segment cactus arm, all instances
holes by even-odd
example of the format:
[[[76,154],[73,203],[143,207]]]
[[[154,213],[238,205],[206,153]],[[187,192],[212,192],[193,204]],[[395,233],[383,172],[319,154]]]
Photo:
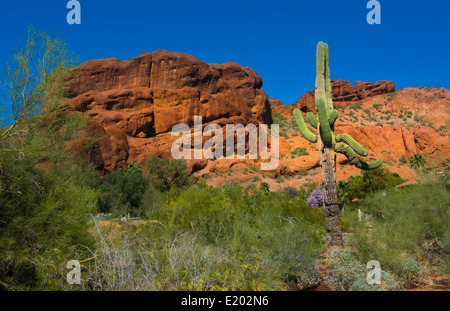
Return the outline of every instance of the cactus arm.
[[[306,116],[309,122],[313,128],[317,129],[318,121],[316,117],[313,113],[309,112],[308,112]]]
[[[336,136],[336,141],[339,142],[343,141],[349,145],[355,152],[364,157],[368,155],[368,151],[365,149],[355,140],[348,134],[339,134],[337,135]]]
[[[335,146],[335,152],[343,154],[350,160],[351,164],[356,165],[360,162],[360,161],[356,154],[351,147],[342,143],[337,143]]]
[[[383,158],[382,160],[381,158],[371,162],[367,162],[363,160],[360,160],[358,164],[355,166],[357,167],[364,170],[370,170],[378,168],[383,162]]]
[[[303,117],[299,109],[294,109],[293,114],[299,129],[302,135],[309,141],[314,143],[317,142],[317,135],[311,133],[307,127]]]
[[[333,139],[333,134],[329,124],[325,102],[322,98],[318,98],[317,100],[316,98],[316,106],[319,118],[319,127],[320,127],[319,131],[323,141],[324,145],[328,146],[332,145]]]
[[[338,112],[337,110],[333,110],[331,114],[329,116],[329,122],[330,126],[333,126],[338,117]]]
[[[365,170],[369,170],[377,168],[383,163],[383,159],[381,159],[381,158],[371,162],[367,162],[358,158],[356,154],[350,146],[342,143],[337,143],[335,147],[335,152],[343,154],[350,160],[351,164],[352,164],[361,169]]]

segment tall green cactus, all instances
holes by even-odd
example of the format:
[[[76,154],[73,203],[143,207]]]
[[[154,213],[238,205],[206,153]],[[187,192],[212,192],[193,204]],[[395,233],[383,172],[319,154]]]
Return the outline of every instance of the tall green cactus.
[[[317,72],[316,79],[315,100],[317,113],[317,117],[309,111],[306,116],[312,127],[319,130],[317,134],[310,131],[307,126],[300,110],[294,109],[293,113],[299,129],[302,135],[309,141],[313,143],[318,143],[321,168],[324,199],[324,210],[326,222],[328,245],[333,245],[342,246],[342,234],[340,224],[340,212],[337,203],[336,174],[336,153],[340,153],[345,155],[349,159],[350,163],[361,169],[368,170],[378,168],[383,162],[382,158],[372,162],[367,162],[357,156],[367,157],[368,153],[361,145],[348,134],[334,134],[334,124],[338,116],[338,111],[334,110],[332,101],[329,65],[329,56],[328,45],[320,41],[317,47],[316,62],[316,66]]]

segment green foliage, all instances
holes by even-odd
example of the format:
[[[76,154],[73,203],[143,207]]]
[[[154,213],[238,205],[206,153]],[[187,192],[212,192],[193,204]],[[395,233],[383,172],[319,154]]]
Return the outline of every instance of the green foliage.
[[[281,131],[280,130],[279,135],[287,139],[289,138],[289,135],[285,132]]]
[[[68,258],[84,258],[83,251],[85,246],[93,246],[94,242],[91,236],[87,234],[89,214],[97,212],[98,186],[99,175],[90,167],[84,167],[74,152],[74,148],[67,145],[67,141],[78,138],[80,131],[86,123],[84,118],[77,114],[55,113],[61,105],[61,83],[54,83],[62,76],[73,61],[62,42],[43,33],[30,30],[27,43],[14,51],[7,69],[4,82],[8,85],[6,102],[2,102],[2,109],[7,105],[11,105],[13,124],[0,132],[0,289],[15,290],[40,289],[55,289]]]
[[[256,175],[255,174],[252,178],[253,181],[261,181],[262,180],[260,176]]]
[[[382,108],[382,104],[378,103],[374,103],[376,104],[373,104],[373,108],[377,109],[378,110],[381,106]]]
[[[118,216],[124,216],[129,214],[131,216],[142,216],[142,211],[140,208],[141,201],[144,193],[149,185],[149,180],[142,172],[141,168],[137,163],[131,162],[123,169],[117,170],[105,175],[102,181],[100,189],[104,193],[99,202],[101,212],[106,213],[112,213]]]
[[[282,128],[286,126],[285,122],[287,122],[287,120],[281,113],[277,112],[273,114],[272,115],[272,124],[278,124],[280,128]]]
[[[260,185],[260,191],[266,194],[269,194],[270,192],[270,187],[268,183],[264,182],[263,181]]]
[[[407,164],[407,161],[404,155],[402,155],[399,160],[401,163],[406,164]]]
[[[319,250],[324,246],[323,233],[323,211],[309,209],[304,202],[284,192],[269,193],[263,190],[252,195],[247,194],[239,184],[233,183],[224,186],[223,190],[202,185],[189,188],[183,191],[178,198],[165,204],[164,209],[156,218],[167,224],[166,229],[171,227],[174,231],[193,230],[199,242],[210,247],[219,248],[231,255],[230,260],[239,265],[255,265],[259,266],[258,272],[245,276],[246,285],[242,284],[240,289],[250,288],[251,280],[263,283],[270,288],[276,288],[277,280],[283,280],[300,273],[305,269],[313,264]]]
[[[376,192],[387,190],[407,181],[399,176],[397,173],[392,173],[386,168],[379,168],[372,170],[364,170],[362,176],[352,176],[345,182],[341,180],[338,184],[339,199],[341,206],[345,204],[349,205],[351,201],[356,198],[361,199]]]
[[[364,262],[372,259],[380,261],[381,266],[404,278],[417,274],[422,266],[416,261],[421,252],[421,246],[426,241],[445,240],[450,220],[450,193],[441,186],[414,185],[412,186],[375,194],[365,199],[362,208],[364,212],[373,216],[369,227],[367,222],[355,222],[355,231],[350,245],[356,249],[359,258]]]
[[[350,106],[350,109],[356,110],[360,110],[363,109],[361,105],[362,104],[356,104],[352,106]]]
[[[415,156],[410,157],[410,166],[415,169],[418,169],[422,167],[425,167],[425,160],[422,155],[418,154],[413,155]]]
[[[13,50],[11,55],[6,64],[6,72],[2,73],[0,84],[3,86],[2,106],[0,111],[6,110],[3,108],[8,106],[11,113],[6,120],[2,120],[2,127],[5,122],[9,123],[9,119],[13,120],[12,125],[4,129],[0,130],[0,140],[14,135],[17,128],[22,122],[40,111],[48,87],[55,73],[58,73],[72,66],[76,62],[76,57],[67,51],[65,43],[42,32],[29,28],[27,39],[25,44],[19,44],[16,50]]]
[[[256,167],[254,163],[253,163],[250,168],[251,170],[255,172],[259,172],[258,168]]]
[[[391,274],[385,271],[381,270],[381,285],[376,284],[370,285],[366,282],[366,278],[368,271],[365,265],[359,261],[355,253],[349,251],[344,249],[345,250],[335,250],[327,256],[325,260],[329,268],[322,277],[322,281],[338,290],[345,291],[368,291],[391,290],[402,290],[403,288],[395,277]]]
[[[296,147],[295,149],[290,152],[293,155],[300,156],[309,155],[309,154],[306,148],[304,147]]]
[[[177,160],[171,160],[167,158],[160,158],[153,155],[149,160],[148,158],[146,165],[149,169],[149,175],[153,177],[151,180],[156,189],[162,191],[166,191],[175,186],[179,188],[187,187],[193,183],[193,178],[189,177],[186,172],[187,165],[185,159]]]
[[[1,287],[5,289],[54,288],[53,280],[58,278],[58,273],[65,263],[66,258],[82,250],[82,245],[94,245],[90,236],[85,234],[89,215],[97,211],[98,192],[95,187],[100,176],[90,167],[73,166],[73,154],[66,154],[72,150],[65,148],[60,138],[47,128],[40,128],[39,125],[31,127],[32,131],[23,133],[19,150],[0,148],[0,156],[2,160],[0,166],[0,219],[0,275]],[[17,141],[8,139],[2,142],[2,147]],[[44,171],[38,166],[44,164],[53,165]],[[36,116],[37,121],[41,116]]]

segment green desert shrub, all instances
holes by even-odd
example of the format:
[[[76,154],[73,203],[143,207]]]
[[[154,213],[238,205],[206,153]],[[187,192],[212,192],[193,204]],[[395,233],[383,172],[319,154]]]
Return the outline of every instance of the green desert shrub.
[[[252,180],[255,181],[261,181],[262,180],[260,176],[256,175],[252,177]]]
[[[293,154],[291,155],[301,156],[305,155],[309,155],[309,154],[305,147],[297,147],[289,153]]]
[[[355,224],[356,229],[351,244],[357,252],[358,256],[363,262],[374,259],[379,261],[383,267],[402,277],[406,278],[417,273],[422,268],[417,259],[421,252],[421,245],[426,241],[445,240],[450,220],[450,194],[444,187],[437,185],[430,186],[422,185],[414,185],[399,189],[392,189],[388,191],[375,194],[365,199],[361,208],[363,212],[373,216],[370,225],[365,221]]]
[[[366,277],[369,271],[364,263],[360,261],[355,253],[344,249],[342,250],[335,250],[326,256],[325,261],[329,268],[321,277],[321,280],[335,289],[343,291],[358,291],[403,290],[403,286],[396,276],[382,269],[381,274],[381,284],[373,284],[369,285],[366,280]]]
[[[272,124],[278,124],[280,128],[284,127],[286,126],[286,122],[288,122],[288,121],[281,113],[277,112],[273,114],[272,115]]]
[[[401,163],[406,164],[407,164],[407,161],[404,155],[402,155],[399,160]]]
[[[148,158],[146,165],[149,169],[149,174],[151,177],[151,181],[155,188],[161,191],[166,191],[175,186],[179,188],[184,188],[189,186],[193,184],[193,178],[187,175],[186,171],[187,165],[185,159],[175,160],[171,160],[167,158],[163,158],[152,156],[149,160]]]
[[[118,216],[125,216],[129,214],[131,216],[142,216],[142,212],[140,209],[141,202],[144,193],[149,185],[149,181],[148,177],[144,175],[141,168],[138,164],[132,162],[124,168],[105,175],[103,179],[100,187],[103,194],[99,202],[101,212],[106,213],[112,213]]]
[[[349,204],[353,199],[357,198],[361,199],[373,193],[384,190],[390,189],[406,181],[406,179],[401,178],[398,174],[392,173],[387,169],[382,167],[372,170],[364,170],[362,176],[350,176],[346,182],[338,182],[338,191],[342,204]]]

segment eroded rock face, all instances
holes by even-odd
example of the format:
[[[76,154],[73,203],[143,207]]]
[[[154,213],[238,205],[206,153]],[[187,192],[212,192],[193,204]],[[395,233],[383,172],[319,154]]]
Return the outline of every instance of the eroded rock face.
[[[358,81],[356,83],[356,89],[349,81],[338,79],[331,82],[333,104],[336,109],[349,105],[358,103],[359,101],[368,97],[389,93],[395,91],[395,84],[391,81],[378,81],[374,83]],[[315,112],[315,101],[314,90],[312,90],[300,97],[296,102],[295,106],[304,112]]]
[[[69,94],[72,108],[79,111],[88,111],[105,126],[115,126],[124,130],[127,135],[134,137],[142,133],[149,137],[170,131],[173,125],[180,123],[193,124],[193,115],[202,115],[204,124],[217,119],[238,116],[248,122],[271,123],[271,112],[267,94],[262,89],[262,80],[253,70],[234,63],[228,63],[221,65],[207,64],[187,54],[162,51],[151,52],[127,61],[113,59],[91,60],[79,66],[65,89],[65,93]]]
[[[235,63],[215,64],[207,64],[187,54],[164,51],[157,51],[152,53],[146,53],[130,60],[106,59],[87,61],[75,69],[67,79],[68,83],[64,90],[70,100],[68,105],[72,110],[89,113],[104,130],[111,141],[111,147],[101,147],[102,155],[95,156],[98,167],[110,170],[121,166],[128,160],[129,150],[146,149],[140,144],[135,147],[132,138],[143,139],[170,132],[173,126],[180,123],[192,126],[194,116],[202,116],[203,125],[220,120],[221,124],[234,123],[261,123],[270,124],[272,119],[268,96],[262,89],[262,79],[250,68]],[[108,153],[116,153],[118,146],[112,137],[120,137],[119,141],[130,139],[130,146],[121,146],[117,156]],[[97,136],[103,134],[99,128],[93,131]],[[101,164],[100,158],[107,162]]]
[[[280,100],[275,98],[271,98],[269,101],[269,103],[272,108],[275,107],[284,106],[283,102]]]
[[[386,94],[394,91],[395,89],[395,83],[391,81],[378,81],[374,83],[358,81],[355,82],[356,88],[356,92],[358,99],[365,99],[365,98],[383,94]]]

